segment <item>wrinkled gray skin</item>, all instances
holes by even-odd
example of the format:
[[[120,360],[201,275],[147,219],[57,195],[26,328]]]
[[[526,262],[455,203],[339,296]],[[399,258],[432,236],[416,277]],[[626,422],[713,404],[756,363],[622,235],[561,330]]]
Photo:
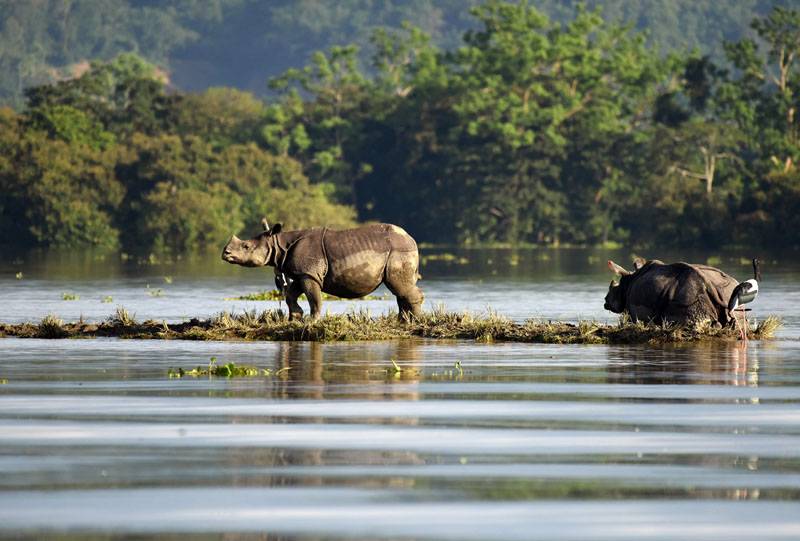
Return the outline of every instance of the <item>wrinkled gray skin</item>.
[[[280,223],[271,228],[264,222],[264,232],[249,240],[241,240],[234,235],[223,250],[222,259],[230,263],[249,267],[272,266],[276,268],[276,284],[283,273],[290,283],[285,292],[290,318],[302,318],[303,311],[296,300],[304,292],[308,300],[312,318],[319,317],[323,292],[343,298],[358,298],[372,293],[382,282],[396,296],[401,318],[407,315],[419,316],[424,296],[417,286],[419,257],[415,240],[401,228],[390,224],[373,224],[341,231],[318,228],[283,232]]]
[[[628,313],[633,321],[669,322],[682,324],[708,320],[724,326],[733,320],[726,306],[738,281],[716,268],[704,265],[681,263],[666,264],[657,260],[646,261],[637,260],[634,272],[629,272],[609,260],[609,268],[621,276],[619,282],[612,281],[605,299],[604,308],[616,313]]]

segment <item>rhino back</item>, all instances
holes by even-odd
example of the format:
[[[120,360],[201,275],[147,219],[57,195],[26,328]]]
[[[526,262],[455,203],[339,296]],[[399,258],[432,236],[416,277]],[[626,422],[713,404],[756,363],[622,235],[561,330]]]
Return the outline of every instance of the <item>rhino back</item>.
[[[387,224],[371,224],[361,227],[340,231],[327,231],[324,240],[328,269],[324,284],[325,291],[344,297],[355,297],[365,295],[377,288],[384,279],[384,273],[390,254],[394,252],[417,252],[415,240],[399,227]]]
[[[715,303],[726,307],[735,288],[738,284],[737,280],[719,269],[707,265],[691,264],[704,278],[709,286],[710,292]]]
[[[341,231],[327,230],[325,234],[325,251],[329,261],[336,261],[358,253],[366,253],[385,254],[391,249],[386,233],[379,223]]]
[[[673,263],[675,264],[653,266],[645,273],[631,284],[627,300],[628,310],[635,319],[648,319],[678,321],[689,319],[699,319],[707,317],[717,320],[719,315],[714,299],[716,291],[708,285],[707,280],[701,270],[687,263]]]

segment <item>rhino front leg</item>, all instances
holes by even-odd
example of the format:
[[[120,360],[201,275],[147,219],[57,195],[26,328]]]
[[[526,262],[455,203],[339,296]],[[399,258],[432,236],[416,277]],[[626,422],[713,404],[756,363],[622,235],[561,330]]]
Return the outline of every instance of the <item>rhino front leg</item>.
[[[303,313],[302,308],[297,301],[299,296],[304,292],[301,287],[300,280],[295,280],[290,284],[285,293],[287,306],[288,306],[290,320],[298,319],[302,319]]]
[[[305,294],[309,303],[310,313],[312,319],[318,319],[320,315],[322,300],[322,294],[320,284],[311,278],[306,276],[304,276],[295,282],[300,282],[300,287]]]

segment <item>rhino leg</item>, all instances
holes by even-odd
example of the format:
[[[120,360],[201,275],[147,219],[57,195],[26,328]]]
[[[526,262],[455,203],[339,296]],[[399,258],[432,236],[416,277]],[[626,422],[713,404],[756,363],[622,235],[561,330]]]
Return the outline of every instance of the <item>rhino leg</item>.
[[[295,282],[300,282],[300,287],[305,294],[309,303],[310,313],[312,319],[319,319],[322,302],[322,297],[320,284],[311,278],[306,276],[304,276]]]
[[[424,296],[422,292],[416,285],[418,277],[418,254],[414,252],[396,252],[391,254],[387,261],[384,282],[389,290],[396,296],[400,319],[410,316],[416,317],[422,315],[422,304],[424,300]]]
[[[299,280],[294,280],[287,289],[285,294],[286,298],[286,302],[288,307],[290,320],[297,319],[302,319],[303,314],[303,310],[297,301],[298,297],[304,292],[301,287],[301,284]]]

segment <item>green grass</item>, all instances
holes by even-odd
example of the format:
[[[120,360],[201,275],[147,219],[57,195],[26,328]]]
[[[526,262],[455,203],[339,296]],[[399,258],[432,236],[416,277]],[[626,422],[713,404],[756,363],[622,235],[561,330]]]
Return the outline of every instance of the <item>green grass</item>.
[[[564,344],[652,344],[723,340],[736,341],[739,331],[733,327],[720,328],[709,325],[682,326],[635,323],[622,319],[616,324],[606,324],[589,321],[575,323],[533,320],[518,323],[494,312],[479,315],[466,312],[456,313],[439,308],[412,320],[402,321],[394,314],[372,317],[367,310],[359,310],[339,315],[328,315],[316,320],[289,321],[282,310],[248,311],[236,314],[225,312],[206,320],[193,319],[185,322],[171,324],[151,320],[140,323],[121,306],[109,319],[100,323],[65,323],[53,316],[48,316],[38,324],[0,324],[0,336],[56,338],[69,337],[110,337],[154,339],[221,340],[352,341],[415,338],[473,340],[483,342],[518,342]],[[769,316],[747,332],[750,339],[766,339],[772,337],[781,325],[779,318]]]

